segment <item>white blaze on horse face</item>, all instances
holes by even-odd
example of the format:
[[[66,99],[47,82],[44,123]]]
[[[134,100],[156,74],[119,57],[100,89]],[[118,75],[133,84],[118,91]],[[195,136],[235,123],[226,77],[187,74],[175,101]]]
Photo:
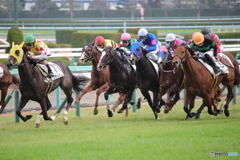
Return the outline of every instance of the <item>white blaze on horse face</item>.
[[[102,62],[103,57],[107,54],[106,53],[104,50],[101,54],[100,61],[99,59],[98,67],[100,67],[100,65]]]
[[[157,63],[159,63],[163,61],[163,58],[159,57]]]
[[[80,61],[83,65],[85,58],[85,54],[82,53],[79,59],[79,63]]]

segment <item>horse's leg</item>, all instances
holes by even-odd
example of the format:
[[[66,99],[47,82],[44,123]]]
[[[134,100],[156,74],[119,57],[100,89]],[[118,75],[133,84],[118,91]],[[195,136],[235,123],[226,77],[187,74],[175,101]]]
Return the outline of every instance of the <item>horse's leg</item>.
[[[108,112],[106,113],[108,113],[108,117],[112,117],[113,116],[112,109],[111,111],[110,106],[108,100],[109,95],[113,93],[114,88],[113,87],[109,87],[107,91],[104,93],[104,97],[106,102],[106,108]]]
[[[147,100],[149,105],[151,108],[154,114],[156,120],[158,117],[155,110],[157,108],[153,108],[153,105],[151,97],[149,93],[147,92],[149,91],[141,91],[144,96]],[[156,95],[155,94],[155,96],[156,96]]]
[[[41,112],[37,117],[37,118],[35,122],[35,127],[38,128],[40,127],[41,120],[43,117],[43,113]],[[52,106],[49,100],[48,96],[47,95],[45,101],[46,99],[47,112]],[[52,118],[50,119],[55,120],[57,115],[55,115],[50,117]]]
[[[65,89],[63,90],[67,98],[67,105],[63,114],[63,122],[66,126],[68,123],[68,118],[67,117],[69,108],[71,105],[73,101],[72,92],[73,94],[72,89]]]
[[[113,112],[114,110],[114,113],[119,104],[121,104],[124,100],[127,94],[121,93],[119,93],[119,97],[117,101],[112,108]],[[124,106],[125,110],[127,108],[128,107]],[[120,111],[119,113],[121,113]],[[127,103],[126,102],[126,104],[127,104]],[[125,107],[126,107],[126,108],[125,108]]]
[[[52,121],[51,117],[48,117],[47,110],[47,108],[46,97],[43,98],[38,101],[39,105],[40,104],[42,111],[43,118],[44,120],[48,120]]]
[[[165,95],[167,91],[167,89],[162,87],[160,87],[160,90],[158,94],[158,100],[160,103],[158,106],[158,107],[160,110],[162,106],[165,105],[165,101],[162,99],[163,95]]]
[[[194,107],[196,95],[194,95],[193,97],[192,95],[192,100],[189,104],[189,112],[191,115],[191,117],[190,117],[187,115],[185,119],[191,118],[195,116],[197,114],[193,112],[191,112]]]
[[[4,87],[1,89],[1,102],[0,105],[2,105],[0,106],[0,111],[3,111],[5,107],[7,105],[5,104],[5,98],[7,94],[7,91],[9,86],[6,87]],[[0,112],[0,113],[2,113]]]
[[[141,96],[143,97],[139,97],[137,103],[136,108],[139,109],[141,108],[141,105],[142,99],[145,97]]]
[[[202,104],[198,110],[197,111],[196,116],[195,114],[195,119],[200,119],[200,115],[205,106],[205,104],[203,102]]]
[[[108,90],[109,86],[107,82],[106,84],[102,85],[98,90],[97,88],[96,94],[96,98],[94,110],[93,114],[96,115],[98,114],[98,108],[97,110],[98,104],[98,102],[100,94],[105,91]]]
[[[159,94],[158,90],[157,88],[157,90],[153,90],[153,102],[152,107],[154,111],[155,119],[160,119],[158,117],[158,113],[160,113],[160,108],[158,108],[158,101],[159,103],[158,96],[158,92]]]
[[[88,92],[92,91],[93,89],[93,85],[91,82],[81,93],[75,100],[74,105],[78,105],[79,102],[84,95]]]
[[[231,86],[227,86],[228,91],[224,104],[222,104],[224,107],[224,113],[227,118],[230,114],[229,110],[228,110],[230,102],[231,102],[234,96],[234,94],[232,92],[233,87]]]
[[[196,96],[190,95],[192,94],[187,91],[186,94],[186,100],[184,104],[184,110],[186,114],[187,112],[187,117],[192,118],[194,116],[196,115],[191,114],[189,108],[188,109],[189,104],[194,104],[194,101]]]
[[[174,94],[175,95],[173,101],[170,101],[169,104],[169,111],[171,111],[173,107],[180,98],[180,94],[178,90],[176,90]]]
[[[33,117],[31,116],[33,115],[28,115],[25,117],[22,116],[21,111],[25,106],[26,104],[29,100],[29,99],[24,98],[21,96],[19,105],[17,110],[16,111],[17,116],[19,117],[25,122]]]

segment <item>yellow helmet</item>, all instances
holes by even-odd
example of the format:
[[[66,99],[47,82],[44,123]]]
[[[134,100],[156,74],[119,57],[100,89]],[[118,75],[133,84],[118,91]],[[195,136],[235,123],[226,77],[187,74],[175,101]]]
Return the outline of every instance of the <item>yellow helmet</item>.
[[[203,34],[199,32],[195,32],[193,35],[193,40],[195,44],[201,44],[204,40],[204,38]]]

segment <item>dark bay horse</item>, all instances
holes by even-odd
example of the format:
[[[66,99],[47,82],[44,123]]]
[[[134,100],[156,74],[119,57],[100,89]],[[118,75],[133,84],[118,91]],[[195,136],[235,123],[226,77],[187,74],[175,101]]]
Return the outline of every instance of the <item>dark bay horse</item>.
[[[21,114],[21,110],[25,107],[26,103],[30,100],[36,101],[40,104],[42,111],[38,116],[36,122],[36,127],[40,127],[40,120],[42,117],[46,120],[50,120],[51,121],[55,119],[57,115],[51,116],[53,117],[48,117],[47,111],[52,107],[47,94],[54,91],[59,85],[64,92],[67,98],[67,104],[66,109],[64,113],[64,118],[63,120],[64,124],[68,124],[68,120],[67,116],[69,107],[73,101],[72,95],[73,89],[76,93],[82,91],[82,86],[80,85],[85,85],[89,80],[85,77],[78,77],[74,76],[68,67],[63,62],[57,61],[51,61],[59,67],[63,74],[60,78],[55,78],[56,74],[53,78],[53,80],[47,77],[43,76],[42,72],[39,70],[32,60],[28,58],[28,51],[24,46],[23,48],[24,42],[19,45],[14,45],[14,43],[11,45],[13,46],[10,51],[10,55],[7,63],[8,69],[13,69],[11,68],[18,65],[18,70],[21,83],[20,82],[19,89],[21,93],[20,103],[16,113],[21,119],[25,122],[30,119],[33,115],[28,115],[25,117]]]
[[[109,66],[110,76],[110,85],[109,89],[105,92],[104,96],[107,104],[108,116],[111,117],[113,116],[112,110],[114,111],[115,113],[115,109],[119,106],[118,105],[124,101],[122,108],[118,111],[118,113],[122,113],[126,108],[126,117],[128,113],[128,109],[127,107],[128,103],[132,105],[131,101],[133,92],[136,86],[136,75],[133,67],[132,66],[125,57],[123,53],[114,49],[112,50],[106,48],[101,51],[102,52],[101,57],[97,66],[97,67],[99,71],[103,70],[108,66]],[[119,97],[117,101],[114,105],[111,110],[108,103],[108,95],[119,92]]]
[[[8,69],[4,64],[0,63],[0,86],[1,94],[0,111],[0,115],[4,109],[6,105],[5,100],[7,93],[8,89],[11,84],[16,84],[14,85],[19,86],[19,79],[15,76],[10,73]]]
[[[158,70],[156,70],[150,60],[145,57],[146,53],[144,53],[142,48],[141,46],[142,42],[138,42],[140,43],[134,43],[131,47],[131,61],[136,64],[137,81],[137,85],[139,88],[143,96],[147,99],[148,103],[152,110],[156,119],[158,119],[158,113],[160,112],[160,108],[158,108],[158,104],[159,82],[159,75]],[[153,100],[151,97],[149,93],[150,90],[153,94]]]
[[[159,56],[159,60],[158,60],[161,71],[160,78],[160,91],[158,95],[158,99],[160,100],[160,106],[165,105],[164,109],[164,113],[168,113],[180,98],[180,93],[183,88],[184,88],[183,81],[184,74],[182,69],[181,67],[175,68],[172,64],[172,59],[173,59],[171,54],[166,48],[162,50],[161,50],[158,55]],[[164,101],[162,97],[166,94],[167,93],[166,101]]]
[[[92,61],[91,81],[90,83],[75,100],[75,106],[87,92],[93,91],[97,89],[96,94],[96,99],[95,103],[94,110],[93,114],[96,115],[98,114],[98,108],[97,110],[98,104],[98,102],[100,94],[105,91],[109,88],[109,79],[110,73],[109,75],[109,70],[108,65],[104,70],[98,71],[97,69],[97,65],[99,61],[101,53],[99,52],[97,48],[90,43],[86,43],[85,41],[85,46],[83,49],[82,53],[83,53],[79,59],[79,61],[83,64],[87,62],[88,61]]]
[[[207,106],[208,108],[208,114],[217,116],[221,112],[217,108],[215,102],[216,98],[216,94],[219,89],[219,84],[221,83],[226,86],[228,91],[224,106],[224,112],[226,116],[229,116],[228,106],[231,101],[233,97],[232,91],[234,84],[234,77],[235,79],[234,70],[228,66],[229,74],[219,74],[216,78],[198,61],[194,59],[193,55],[192,50],[188,49],[185,45],[182,45],[177,47],[177,48],[174,52],[175,55],[172,62],[175,67],[179,67],[182,63],[184,74],[184,85],[186,89],[186,102],[184,105],[184,110],[191,119],[193,117],[197,114],[190,112],[188,105],[194,103],[196,96],[203,97],[203,103],[200,108]],[[230,66],[229,62],[225,59],[221,58],[221,62]],[[212,110],[212,106],[214,106],[214,111]]]

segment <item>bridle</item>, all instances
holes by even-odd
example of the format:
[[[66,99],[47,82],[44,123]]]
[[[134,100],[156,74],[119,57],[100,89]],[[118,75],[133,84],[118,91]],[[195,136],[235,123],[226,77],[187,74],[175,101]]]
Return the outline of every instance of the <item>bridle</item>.
[[[86,57],[87,57],[85,60],[85,62],[89,61],[90,59],[90,61],[94,59],[94,53],[93,55],[94,49],[94,47],[93,46],[89,46],[87,47],[91,48],[91,52],[90,53],[87,51],[86,51],[85,47],[83,53],[85,56]]]

